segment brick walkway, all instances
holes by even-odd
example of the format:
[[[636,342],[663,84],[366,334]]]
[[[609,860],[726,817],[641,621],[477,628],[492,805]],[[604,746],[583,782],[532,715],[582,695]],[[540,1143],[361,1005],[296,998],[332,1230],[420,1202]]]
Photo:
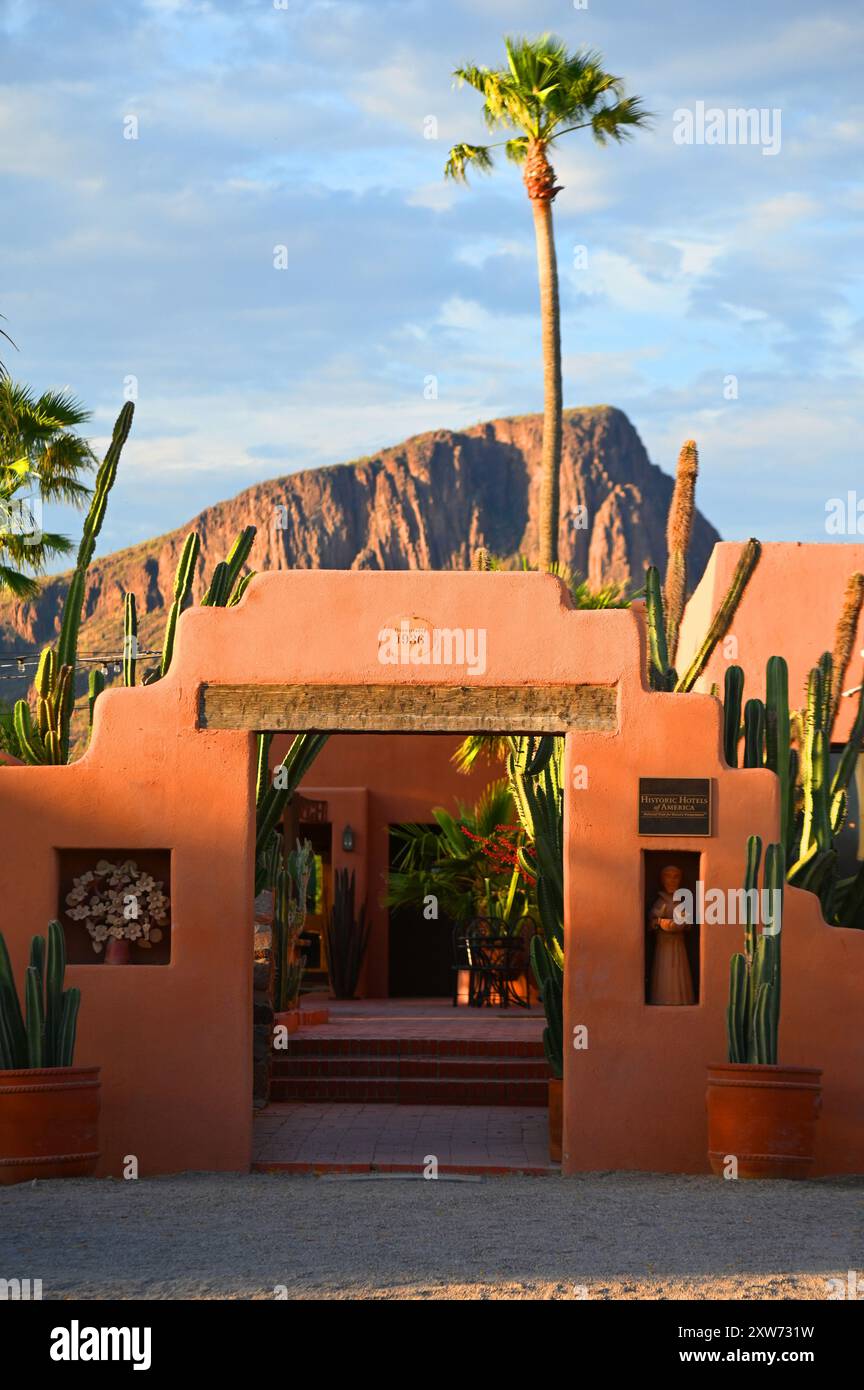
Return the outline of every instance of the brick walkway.
[[[551,1163],[548,1156],[548,1113],[546,1109],[491,1106],[422,1106],[334,1103],[273,1103],[255,1118],[254,1172],[422,1172],[428,1155],[436,1156],[440,1173],[522,1173],[540,1176],[559,1172],[559,1166]]]
[[[328,1008],[331,1022],[300,1030],[297,1037],[355,1039],[418,1039],[435,1038],[441,1040],[536,1042],[542,1038],[544,1019],[542,1008],[477,1009],[465,1007],[453,1008],[449,1001],[409,999],[335,1001],[323,995],[303,996],[303,1009]]]
[[[506,1104],[509,1096],[520,1099],[519,1085],[496,1079],[522,1068],[545,1071],[542,1055],[543,1011],[454,1008],[442,1000],[328,1001],[309,996],[303,998],[304,1009],[327,1005],[330,1022],[302,1028],[289,1039],[291,1057],[274,1060],[273,1102],[255,1117],[254,1166],[255,1171],[421,1173],[430,1154],[437,1159],[439,1172],[469,1174],[520,1173],[543,1175],[560,1171],[548,1158],[548,1111],[533,1101],[542,1098],[546,1081],[535,1081],[523,1104]],[[487,1100],[485,1088],[510,1087],[500,1104],[449,1104],[453,1092],[465,1088],[467,1099]],[[430,1104],[418,1077],[432,1070],[438,1101]],[[381,1104],[381,1098],[411,1097],[410,1086],[418,1090],[418,1103]],[[476,1075],[478,1064],[486,1083],[461,1078]],[[323,1090],[318,1074],[325,1069],[330,1077]],[[278,1078],[287,1068],[294,1082]],[[478,1091],[476,1098],[466,1090],[469,1084]],[[310,1099],[299,1099],[308,1086]],[[364,1080],[351,1079],[359,1071]]]

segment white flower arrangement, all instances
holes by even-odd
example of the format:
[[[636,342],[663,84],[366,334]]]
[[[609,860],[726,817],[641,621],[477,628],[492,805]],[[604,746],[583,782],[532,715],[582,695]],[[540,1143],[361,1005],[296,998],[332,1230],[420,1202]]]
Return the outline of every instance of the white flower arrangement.
[[[84,922],[96,953],[101,953],[107,939],[126,939],[148,950],[163,937],[162,929],[169,921],[170,903],[162,882],[155,881],[152,876],[138,869],[137,863],[130,859],[116,865],[103,859],[98,861],[93,871],[87,871],[73,880],[73,886],[66,897],[66,915],[73,920]]]

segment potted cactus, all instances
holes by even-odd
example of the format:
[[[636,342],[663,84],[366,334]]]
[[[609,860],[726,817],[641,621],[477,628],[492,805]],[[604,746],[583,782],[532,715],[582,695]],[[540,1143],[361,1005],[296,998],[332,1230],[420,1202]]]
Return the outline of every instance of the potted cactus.
[[[727,1016],[728,1062],[708,1067],[707,1103],[710,1163],[714,1174],[744,1178],[804,1178],[811,1174],[815,1159],[815,1127],[821,1105],[821,1069],[777,1065],[781,985],[781,937],[785,855],[781,842],[766,848],[762,894],[758,890],[762,841],[754,835],[747,842],[745,950],[732,956]],[[761,931],[756,928],[756,908],[761,904]]]
[[[64,989],[65,945],[61,925],[55,920],[49,924],[47,941],[38,935],[31,942],[30,961],[25,973],[22,1012],[4,939],[0,933],[0,1184],[11,1184],[32,1179],[92,1175],[98,1158],[98,1122],[100,1098],[99,1067],[73,1067],[73,1061],[80,993],[76,988]]]

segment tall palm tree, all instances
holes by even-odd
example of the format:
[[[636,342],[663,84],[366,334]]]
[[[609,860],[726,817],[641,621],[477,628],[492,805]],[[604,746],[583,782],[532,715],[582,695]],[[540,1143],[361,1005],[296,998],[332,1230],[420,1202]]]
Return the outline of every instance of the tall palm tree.
[[[68,390],[48,391],[37,398],[33,390],[2,375],[0,379],[0,587],[23,599],[32,596],[39,588],[33,575],[41,573],[50,559],[67,554],[74,548],[71,541],[60,534],[42,531],[36,515],[36,501],[58,501],[80,506],[88,499],[90,489],[80,479],[95,465],[90,445],[74,431],[90,416]]]
[[[474,87],[484,97],[483,114],[488,129],[518,132],[503,143],[507,158],[523,167],[523,181],[533,212],[538,264],[544,373],[544,408],[540,516],[540,564],[545,568],[558,560],[559,490],[562,426],[562,387],[558,277],[551,206],[560,189],[547,152],[563,135],[589,128],[598,143],[620,142],[651,119],[638,97],[625,97],[623,81],[604,70],[602,55],[585,49],[569,54],[564,43],[550,34],[537,39],[505,39],[507,66],[496,70],[471,65],[455,69],[455,78]],[[488,173],[493,166],[492,146],[461,143],[451,149],[444,175],[466,182],[469,168]]]

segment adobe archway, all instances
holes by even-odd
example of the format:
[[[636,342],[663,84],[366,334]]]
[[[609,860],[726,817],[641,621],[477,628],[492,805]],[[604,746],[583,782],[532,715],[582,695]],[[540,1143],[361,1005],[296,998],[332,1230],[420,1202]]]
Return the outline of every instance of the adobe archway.
[[[97,706],[93,741],[85,758],[68,768],[3,768],[1,827],[5,851],[0,878],[16,972],[23,971],[30,935],[58,911],[58,849],[168,848],[172,855],[172,953],[170,965],[112,969],[100,964],[70,966],[69,977],[83,989],[78,1060],[103,1066],[103,1172],[119,1175],[125,1155],[136,1154],[142,1175],[186,1169],[246,1170],[251,1157],[251,1002],[255,728],[292,727],[300,717],[319,727],[327,716],[345,728],[397,728],[399,718],[448,729],[566,729],[565,868],[565,1171],[605,1168],[705,1171],[704,1068],[723,1053],[726,970],[738,936],[703,936],[701,1002],[688,1009],[648,1008],[644,1002],[642,847],[635,820],[639,776],[708,776],[714,780],[715,821],[711,838],[699,844],[704,881],[722,887],[739,885],[745,836],[773,837],[777,811],[773,774],[727,769],[722,760],[719,704],[709,696],[655,695],[642,689],[638,611],[574,611],[560,582],[533,574],[304,572],[259,575],[236,609],[193,608],[181,618],[172,672],[156,686],[105,692]],[[784,947],[783,1059],[826,1068],[820,1171],[853,1171],[864,1167],[860,1112],[864,1042],[850,1033],[864,986],[864,934],[825,927],[810,896],[790,891]],[[485,633],[484,665],[381,665],[379,634],[404,619],[440,630]],[[588,1049],[566,1047],[576,1025],[587,1027]]]

